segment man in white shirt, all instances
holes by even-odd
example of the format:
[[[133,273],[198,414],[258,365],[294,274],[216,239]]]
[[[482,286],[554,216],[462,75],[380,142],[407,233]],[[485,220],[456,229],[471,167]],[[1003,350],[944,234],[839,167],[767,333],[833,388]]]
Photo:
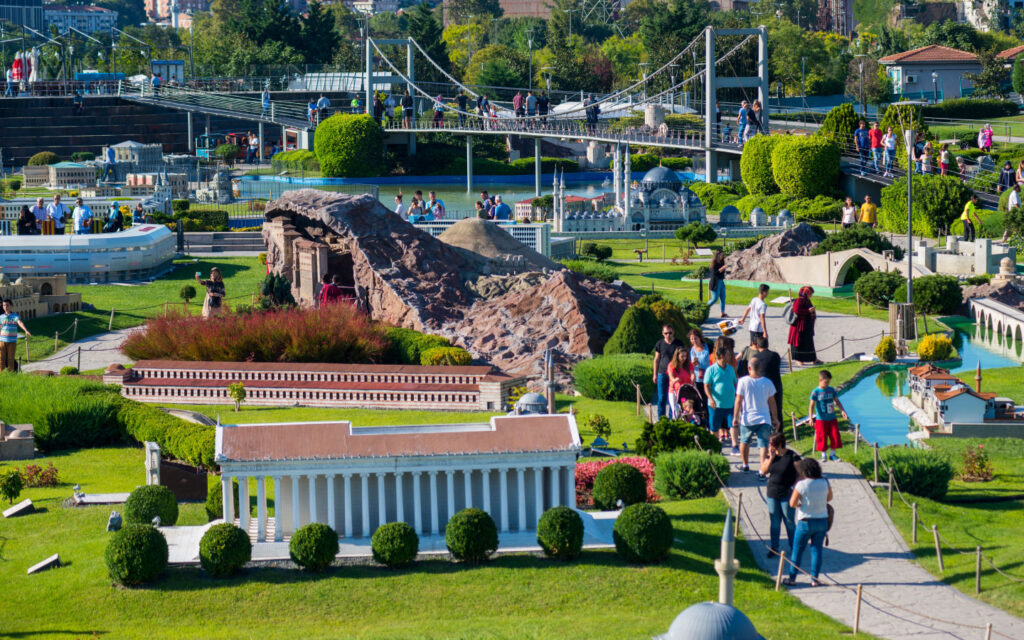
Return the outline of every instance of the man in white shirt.
[[[34,217],[35,217],[37,229],[42,221],[47,218],[47,209],[44,203],[44,198],[39,197],[35,205],[30,209]]]
[[[84,204],[83,199],[80,197],[76,199],[76,206],[72,215],[73,221],[74,233],[79,234],[88,234],[90,231],[91,222],[93,214],[90,208]]]
[[[397,194],[395,197],[395,213],[404,219],[407,219],[406,211],[402,199],[403,198],[402,194]]]
[[[55,231],[56,235],[61,235],[65,233],[65,221],[67,216],[70,212],[69,208],[61,202],[61,196],[58,194],[54,194],[52,203],[47,206],[46,218],[54,221]]]
[[[752,359],[750,363],[750,375],[742,377],[737,384],[733,423],[740,428],[740,439],[741,471],[749,471],[748,459],[750,446],[756,439],[761,463],[767,458],[769,436],[773,427],[777,429],[781,427],[776,406],[773,400],[776,390],[774,385],[769,379],[762,376],[762,360]],[[759,478],[764,478],[763,474],[759,473]]]
[[[1021,207],[1020,186],[1019,182],[1014,185],[1008,198],[1007,209],[1008,211]]]
[[[767,284],[761,284],[759,287],[758,295],[752,299],[739,320],[739,324],[742,325],[749,315],[750,321],[748,326],[751,344],[754,344],[755,338],[760,337],[768,338],[767,332],[766,315],[767,306],[765,301],[770,289]]]

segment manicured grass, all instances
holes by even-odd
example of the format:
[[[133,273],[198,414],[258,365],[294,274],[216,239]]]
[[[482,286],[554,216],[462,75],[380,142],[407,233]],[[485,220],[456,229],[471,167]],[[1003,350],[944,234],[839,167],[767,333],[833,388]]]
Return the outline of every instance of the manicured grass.
[[[716,599],[718,579],[714,571],[725,508],[721,498],[663,503],[676,529],[676,545],[665,564],[649,567],[628,566],[612,551],[586,551],[581,559],[568,565],[528,555],[501,556],[479,567],[458,566],[443,560],[423,560],[406,570],[392,571],[372,566],[338,567],[319,577],[284,568],[249,568],[233,579],[214,581],[195,568],[171,568],[155,584],[139,589],[112,588],[102,557],[108,535],[104,530],[110,507],[66,508],[60,505],[77,482],[87,491],[128,491],[143,480],[142,449],[118,448],[82,451],[43,458],[35,463],[55,462],[64,482],[58,488],[25,490],[41,512],[4,522],[1,573],[5,587],[4,633],[12,637],[62,639],[91,637],[132,638],[356,638],[647,638],[665,631],[677,613],[694,603]],[[735,604],[748,615],[765,637],[782,640],[833,638],[849,633],[843,625],[807,608],[784,592],[774,592],[772,579],[756,570],[747,545],[736,545],[741,568],[737,578]],[[25,568],[55,551],[60,554],[64,567],[33,576],[25,576]],[[179,524],[194,525],[205,521],[202,504],[182,505]]]
[[[81,293],[83,304],[93,305],[94,310],[54,315],[24,322],[33,336],[30,341],[31,361],[37,361],[54,353],[54,333],[61,332],[57,347],[62,348],[71,342],[73,335],[79,339],[109,331],[111,310],[115,310],[112,329],[122,329],[141,325],[147,319],[163,312],[165,303],[181,311],[185,305],[178,292],[183,285],[190,284],[196,290],[197,298],[190,302],[189,312],[200,313],[205,291],[194,279],[195,272],[200,271],[204,278],[209,276],[210,269],[215,266],[219,267],[224,277],[229,304],[248,304],[252,294],[266,275],[265,268],[255,257],[223,257],[176,261],[176,269],[155,282],[130,286],[112,285],[70,285],[67,290]],[[25,357],[25,341],[18,341],[18,356]],[[69,329],[77,318],[78,322],[77,333]]]
[[[1018,404],[1024,404],[1024,367],[1012,367],[985,369],[982,373],[982,391],[989,393],[995,393],[1002,397],[1007,397],[1014,400]],[[975,371],[965,371],[956,375],[973,389],[975,385]]]
[[[942,502],[906,495],[907,502],[917,502],[919,511],[918,540],[916,544],[911,541],[911,509],[897,497],[888,511],[892,519],[924,568],[965,593],[1018,616],[1024,615],[1024,583],[1013,581],[999,574],[985,561],[982,566],[982,593],[975,596],[975,547],[981,546],[984,554],[1005,572],[1024,581],[1024,539],[1020,534],[1023,527],[1020,494],[1024,494],[1024,439],[932,439],[927,442],[930,447],[948,455],[955,469],[960,470],[963,451],[982,443],[989,455],[995,476],[992,481],[982,483],[953,480],[946,498]],[[930,527],[936,524],[942,537],[944,572],[939,572]],[[879,488],[876,492],[883,507],[887,505],[887,493]],[[1015,499],[991,502],[981,500],[1018,495]]]

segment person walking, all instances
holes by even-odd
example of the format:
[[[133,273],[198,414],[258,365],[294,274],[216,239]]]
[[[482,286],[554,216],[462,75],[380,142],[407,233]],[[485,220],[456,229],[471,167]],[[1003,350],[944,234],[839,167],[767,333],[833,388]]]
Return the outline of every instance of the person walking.
[[[781,356],[776,352],[770,349],[767,337],[759,336],[752,341],[752,349],[747,358],[748,363],[754,360],[761,361],[762,376],[770,380],[775,387],[774,402],[777,410],[777,414],[782,420],[783,412],[783,387],[781,371]]]
[[[749,366],[751,374],[738,380],[733,418],[733,425],[740,427],[740,453],[741,461],[740,470],[745,472],[750,470],[748,462],[750,447],[755,444],[759,449],[759,459],[762,464],[767,457],[768,439],[773,428],[777,430],[781,427],[775,404],[772,399],[775,393],[775,386],[762,375],[762,363],[757,360],[751,360]],[[765,478],[759,469],[758,477]]]
[[[873,122],[868,133],[871,156],[875,174],[881,174],[880,164],[883,148],[883,135],[879,127],[877,122]],[[881,166],[884,168],[884,161]]]
[[[830,386],[832,378],[831,372],[822,369],[819,373],[819,382],[817,387],[811,392],[808,413],[809,419],[813,420],[813,426],[815,434],[815,450],[819,451],[822,463],[826,461],[826,451],[830,450],[828,458],[834,461],[838,460],[836,450],[842,447],[842,442],[839,430],[836,410],[838,409],[844,419],[848,420],[848,416],[838,397],[838,392]]]
[[[997,186],[997,192],[1000,193],[1011,188],[1016,182],[1016,176],[1010,161],[1006,160],[1000,173],[999,182]]]
[[[538,114],[541,118],[541,122],[546,124],[550,105],[550,98],[547,96],[546,91],[542,91],[538,99]]]
[[[968,242],[974,242],[976,237],[975,227],[971,219],[972,216],[977,222],[980,227],[981,222],[977,212],[978,194],[972,193],[967,203],[965,203],[960,219],[963,225],[963,241]]]
[[[527,95],[525,99],[526,112],[527,116],[532,118],[536,115],[537,103],[537,99],[534,95],[532,91],[528,91]]]
[[[735,404],[736,390],[738,379],[735,363],[735,355],[733,349],[720,338],[715,349],[715,362],[708,367],[704,379],[705,393],[708,399],[710,427],[713,432],[717,432],[719,440],[724,444],[731,441],[734,455],[739,455],[738,434],[732,434],[730,428]]]
[[[679,419],[680,415],[679,393],[683,385],[688,385],[692,384],[692,378],[689,371],[688,353],[684,348],[676,349],[666,370],[669,377],[669,394],[668,398],[669,406],[669,417],[674,420]]]
[[[816,310],[811,299],[814,289],[809,286],[803,286],[798,293],[798,298],[794,301],[792,309],[796,317],[795,323],[790,326],[788,340],[791,349],[792,359],[804,365],[821,363],[817,358],[814,342],[814,326],[816,319]]]
[[[896,155],[896,138],[892,127],[888,127],[883,139],[884,174],[884,177],[893,177],[892,169]]]
[[[747,127],[745,137],[748,140],[762,131],[761,113],[762,109],[761,104],[759,100],[755,100],[747,112]]]
[[[827,480],[823,478],[820,464],[812,458],[804,458],[795,463],[799,479],[794,488],[789,503],[796,511],[796,527],[792,546],[793,562],[790,566],[789,575],[782,582],[788,586],[795,585],[798,568],[802,568],[803,553],[810,544],[810,563],[811,587],[821,586],[818,577],[821,571],[823,545],[828,529],[828,504],[833,498],[833,491]]]
[[[2,300],[2,314],[0,314],[0,371],[17,371],[16,346],[19,328],[24,332],[26,340],[32,335],[27,329],[18,315],[13,309],[13,301],[9,298]]]
[[[667,416],[668,400],[670,382],[667,370],[677,349],[685,349],[684,345],[675,335],[673,326],[665,323],[662,328],[662,338],[656,342],[654,349],[653,371],[652,380],[656,386],[656,395],[655,402],[657,409],[657,419]]]
[[[322,92],[316,102],[316,106],[318,114],[318,121],[321,122],[327,118],[329,114],[329,110],[331,103],[329,99]]]
[[[93,217],[93,213],[90,207],[86,205],[81,197],[76,198],[76,206],[72,214],[74,234],[89,234],[91,230],[91,222]]]
[[[854,133],[854,139],[855,147],[860,159],[860,176],[864,176],[866,172],[867,168],[868,157],[870,149],[870,139],[865,120],[860,120],[858,129]]]
[[[865,195],[864,203],[862,204],[860,214],[860,222],[874,228],[877,223],[877,206],[872,201],[870,195]]]
[[[842,212],[841,225],[844,230],[852,226],[857,222],[858,214],[858,209],[851,197],[847,196],[844,204],[842,208]]]
[[[271,113],[271,95],[269,89],[265,87],[261,94],[261,104],[262,108],[261,117],[268,117]]]
[[[745,142],[745,136],[747,120],[747,116],[749,109],[749,104],[747,100],[743,100],[739,109],[736,121],[738,138],[739,145],[742,147]]]
[[[767,337],[767,330],[766,315],[767,307],[765,300],[770,290],[768,284],[760,284],[757,296],[753,297],[739,320],[740,325],[744,324],[749,314],[750,320],[748,328],[752,345],[756,337]]]
[[[510,220],[513,216],[513,212],[510,206],[502,201],[502,197],[499,195],[494,195],[494,205],[492,212],[493,219],[498,220]]]
[[[517,91],[512,101],[514,114],[515,118],[522,118],[524,115],[524,100],[521,91]]]
[[[201,274],[196,272],[195,277],[196,281],[201,285],[205,287],[207,291],[202,312],[202,317],[207,319],[212,316],[218,316],[223,314],[224,308],[223,304],[226,293],[222,276],[219,268],[213,267],[210,272],[210,279],[206,280],[201,279]]]
[[[433,115],[432,123],[434,128],[443,128],[444,122],[444,111],[445,109],[442,95],[438,94],[434,100]]]
[[[710,351],[705,343],[702,335],[699,329],[693,328],[687,333],[691,344],[689,352],[692,376],[702,400],[706,405],[707,400],[704,387],[704,375],[710,364]]]
[[[401,100],[403,123],[404,128],[412,128],[412,122],[414,114],[414,104],[412,96],[409,93],[407,88],[403,93]]]
[[[768,476],[765,498],[770,519],[768,557],[772,558],[780,553],[780,537],[782,526],[785,526],[787,541],[787,555],[791,558],[795,531],[795,510],[789,503],[793,488],[797,480],[796,463],[801,459],[797,453],[787,447],[786,436],[781,431],[772,435],[769,441],[769,454],[761,463],[761,473]]]
[[[105,159],[103,173],[101,177],[101,182],[107,182],[112,180],[116,180],[116,154],[113,146],[108,146],[104,152]]]
[[[468,98],[463,91],[460,91],[456,97],[456,103],[458,111],[458,122],[460,128],[465,127],[466,123],[466,114],[468,110]]]
[[[939,163],[940,171],[940,175],[944,176],[948,175],[948,171],[951,160],[951,153],[949,150],[949,143],[943,143],[940,149]]]
[[[710,265],[708,282],[709,296],[708,309],[710,310],[714,305],[716,301],[720,304],[721,318],[727,318],[726,310],[725,271],[725,256],[722,250],[718,249],[713,256]]]

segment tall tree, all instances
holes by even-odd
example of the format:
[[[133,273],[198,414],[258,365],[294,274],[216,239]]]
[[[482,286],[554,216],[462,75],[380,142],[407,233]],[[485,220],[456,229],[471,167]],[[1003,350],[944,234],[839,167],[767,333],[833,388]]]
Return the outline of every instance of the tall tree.
[[[579,30],[582,25],[579,20],[580,6],[578,0],[554,0],[547,26],[548,49],[550,54],[551,78],[552,84],[555,88],[572,91],[582,89],[588,71],[585,66],[582,39]]]
[[[307,63],[320,64],[326,64],[332,61],[339,43],[339,38],[335,28],[333,17],[329,14],[318,0],[314,0],[309,6],[308,13],[302,23],[301,32],[301,40]]]
[[[974,91],[972,95],[981,98],[1005,98],[1005,86],[1008,80],[1007,71],[1002,60],[996,59],[994,51],[982,51],[978,56],[982,69],[978,74],[965,74],[974,86]]]
[[[409,34],[424,50],[437,65],[446,71],[450,72],[451,68],[446,45],[442,38],[443,31],[439,21],[432,12],[428,3],[424,1],[414,7],[409,13]],[[436,82],[444,80],[444,76],[416,51],[415,62],[415,79],[419,81]]]

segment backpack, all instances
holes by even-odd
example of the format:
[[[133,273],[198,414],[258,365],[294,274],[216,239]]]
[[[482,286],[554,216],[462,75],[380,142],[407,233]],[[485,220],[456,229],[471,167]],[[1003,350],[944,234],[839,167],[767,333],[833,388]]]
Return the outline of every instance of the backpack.
[[[789,326],[797,325],[798,317],[794,310],[794,300],[790,300],[783,308],[782,313],[782,317]]]

